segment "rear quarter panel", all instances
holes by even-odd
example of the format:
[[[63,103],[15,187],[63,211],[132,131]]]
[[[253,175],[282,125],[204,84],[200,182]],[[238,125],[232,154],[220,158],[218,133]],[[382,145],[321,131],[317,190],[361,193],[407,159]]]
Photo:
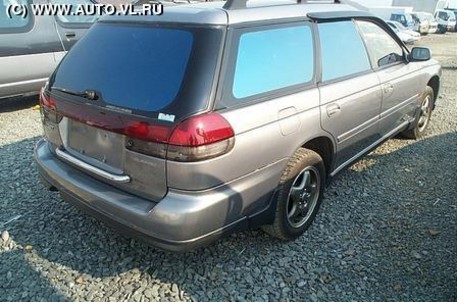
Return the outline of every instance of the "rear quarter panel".
[[[248,179],[256,173],[261,183],[246,185],[246,192],[238,192],[242,197],[244,209],[252,209],[252,203],[261,198],[268,192],[272,192],[278,184],[282,173],[291,155],[306,142],[320,134],[325,135],[320,127],[319,92],[315,87],[304,91],[272,100],[222,112],[222,114],[232,126],[235,133],[235,146],[229,153],[217,158],[200,162],[190,163],[167,162],[167,178],[169,187],[181,190],[204,190],[244,178]],[[253,208],[266,206],[265,202],[258,204]],[[255,191],[250,190],[251,185],[256,187]]]

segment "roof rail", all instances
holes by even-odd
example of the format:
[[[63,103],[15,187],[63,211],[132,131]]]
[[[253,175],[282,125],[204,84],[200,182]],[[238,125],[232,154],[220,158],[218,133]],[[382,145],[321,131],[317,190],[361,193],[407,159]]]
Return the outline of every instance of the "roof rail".
[[[223,8],[228,10],[243,9],[247,8],[247,1],[249,0],[226,0],[226,2],[223,7]],[[340,4],[341,0],[322,1],[310,0],[312,1],[304,0],[296,0],[296,4],[306,3],[331,2],[331,3]]]

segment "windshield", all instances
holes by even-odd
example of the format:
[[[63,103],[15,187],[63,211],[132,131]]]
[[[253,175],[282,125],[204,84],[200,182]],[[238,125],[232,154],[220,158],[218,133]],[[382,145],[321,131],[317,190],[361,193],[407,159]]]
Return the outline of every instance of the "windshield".
[[[408,23],[410,23],[414,22],[412,16],[409,14],[405,14],[405,17]]]
[[[137,112],[155,112],[172,104],[186,87],[186,75],[191,72],[188,66],[194,66],[196,60],[200,64],[209,64],[213,67],[205,74],[211,78],[218,52],[214,42],[220,36],[215,29],[201,29],[171,28],[146,26],[142,24],[105,23],[101,22],[91,28],[85,37],[74,46],[61,63],[54,76],[52,86],[75,92],[83,92],[89,90],[95,91],[102,104],[110,106],[127,108]],[[193,85],[192,89],[208,88],[212,81],[208,80],[209,84]],[[205,54],[210,48],[214,54],[209,55]],[[192,58],[192,54],[198,54],[197,58]],[[202,51],[203,59],[198,55]],[[205,104],[210,97],[206,96]],[[199,110],[204,104],[199,104]]]
[[[415,14],[417,18],[421,21],[427,21],[428,19],[426,15],[421,13],[416,13],[418,14]]]
[[[422,15],[425,20],[431,21],[435,21],[433,15],[431,14],[425,13],[420,14]]]

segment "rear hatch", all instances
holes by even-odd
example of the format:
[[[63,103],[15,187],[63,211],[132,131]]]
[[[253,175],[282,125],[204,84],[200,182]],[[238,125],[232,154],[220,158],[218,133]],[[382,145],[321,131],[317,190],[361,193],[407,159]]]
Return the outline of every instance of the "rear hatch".
[[[187,117],[209,109],[223,32],[221,29],[208,27],[202,28],[187,26],[174,27],[169,25],[105,21],[95,24],[84,38],[75,45],[62,61],[50,80],[43,94],[59,116],[58,124],[62,145],[56,150],[57,156],[94,177],[137,195],[158,201],[167,193],[165,152],[167,140],[174,126]]]

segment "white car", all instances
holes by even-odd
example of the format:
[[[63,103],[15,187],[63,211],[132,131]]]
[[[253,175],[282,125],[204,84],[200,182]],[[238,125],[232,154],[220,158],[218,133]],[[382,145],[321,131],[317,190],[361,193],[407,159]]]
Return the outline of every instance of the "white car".
[[[421,12],[414,12],[410,14],[415,22],[414,31],[421,33],[420,34],[424,35],[429,33],[430,23],[429,19],[424,16]]]
[[[398,22],[397,21],[385,20],[385,21],[396,33],[402,41],[406,44],[411,44],[421,39],[421,37],[420,33],[408,29]]]
[[[443,33],[447,31],[453,31],[455,30],[456,22],[456,17],[453,11],[447,10],[438,10],[436,11],[435,12],[435,18],[438,23],[438,32]]]
[[[418,18],[426,20],[428,20],[429,24],[429,28],[428,33],[436,33],[438,30],[438,22],[437,22],[432,14],[427,12],[418,12],[416,13],[418,17]]]

